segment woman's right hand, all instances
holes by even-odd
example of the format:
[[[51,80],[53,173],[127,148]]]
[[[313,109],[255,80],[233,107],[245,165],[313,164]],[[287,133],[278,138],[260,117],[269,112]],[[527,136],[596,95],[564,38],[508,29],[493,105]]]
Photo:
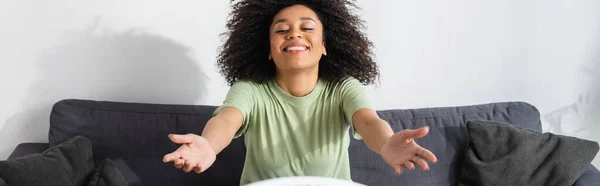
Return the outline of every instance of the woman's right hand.
[[[213,164],[216,159],[216,154],[214,150],[209,143],[204,137],[194,134],[178,135],[174,134],[170,134],[169,137],[171,141],[178,144],[182,144],[180,148],[175,151],[164,156],[163,162],[174,162],[175,167],[182,170],[187,173],[193,170],[198,174],[203,172],[207,169]]]

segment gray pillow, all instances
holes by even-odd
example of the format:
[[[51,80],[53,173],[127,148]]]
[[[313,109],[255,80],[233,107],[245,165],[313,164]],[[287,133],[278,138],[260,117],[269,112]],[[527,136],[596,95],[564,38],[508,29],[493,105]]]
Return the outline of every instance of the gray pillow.
[[[491,121],[468,121],[467,126],[470,138],[470,142],[466,152],[464,160],[458,174],[457,185],[464,185],[572,185],[581,175],[598,152],[599,147],[597,142],[549,133],[540,133],[510,124]]]
[[[62,143],[52,147],[41,153],[33,154],[20,157],[7,161],[0,161],[0,179],[9,185],[22,185],[26,186],[33,185],[55,186],[76,185],[84,185],[86,179],[94,170],[95,166],[92,157],[92,146],[89,140],[80,136],[76,136]]]
[[[103,162],[100,167],[97,168],[96,172],[91,178],[87,186],[127,186],[128,182],[126,181],[121,173],[112,160],[107,158]]]

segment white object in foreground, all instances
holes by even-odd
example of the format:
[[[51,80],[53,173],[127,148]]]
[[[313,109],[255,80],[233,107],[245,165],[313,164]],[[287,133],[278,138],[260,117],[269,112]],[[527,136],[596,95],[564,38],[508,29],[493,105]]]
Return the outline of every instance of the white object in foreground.
[[[264,180],[245,185],[248,186],[365,186],[365,185],[347,180],[338,179],[325,177],[307,176],[297,176],[295,177],[286,177]]]

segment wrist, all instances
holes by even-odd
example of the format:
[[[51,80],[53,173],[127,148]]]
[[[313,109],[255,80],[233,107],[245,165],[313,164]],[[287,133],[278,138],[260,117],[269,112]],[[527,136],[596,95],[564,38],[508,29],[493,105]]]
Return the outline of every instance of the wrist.
[[[383,143],[379,150],[379,154],[380,154],[384,151],[383,150],[388,144],[390,142],[391,136],[389,136],[385,135],[383,138]]]
[[[209,137],[205,136],[199,136],[199,138],[202,138],[214,153],[215,155],[219,153],[219,149],[218,149],[216,144],[214,144],[214,140],[211,140]]]

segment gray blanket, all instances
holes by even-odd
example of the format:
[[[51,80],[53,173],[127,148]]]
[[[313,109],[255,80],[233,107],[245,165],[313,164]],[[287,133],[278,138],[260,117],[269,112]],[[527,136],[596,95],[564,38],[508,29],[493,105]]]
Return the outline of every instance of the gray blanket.
[[[468,121],[467,126],[471,139],[463,162],[458,175],[457,185],[572,185],[588,166],[598,151],[599,147],[597,142],[590,141],[567,136],[557,135],[550,133],[540,133],[513,125],[489,121]]]

